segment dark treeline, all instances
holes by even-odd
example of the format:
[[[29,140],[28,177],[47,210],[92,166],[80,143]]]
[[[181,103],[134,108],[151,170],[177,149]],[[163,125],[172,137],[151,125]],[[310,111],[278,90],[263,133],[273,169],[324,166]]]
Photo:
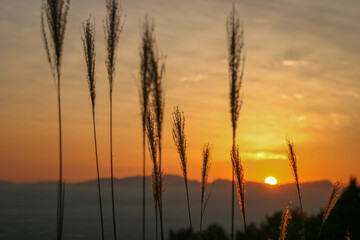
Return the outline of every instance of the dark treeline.
[[[360,189],[355,178],[351,178],[349,186],[345,189],[330,214],[324,226],[320,238],[319,233],[321,227],[324,211],[322,210],[318,213],[314,215],[305,215],[304,222],[306,230],[306,239],[311,240],[315,240],[319,239],[324,240],[353,239],[360,239]],[[251,223],[247,225],[246,234],[246,240],[272,239],[279,239],[280,235],[280,226],[282,218],[282,211],[278,211],[272,215],[267,217],[258,225]],[[302,231],[302,221],[300,209],[292,210],[287,232],[286,240],[299,240],[299,235]],[[201,239],[206,240],[227,240],[231,238],[219,224],[212,224],[207,229],[203,230]],[[170,231],[169,240],[195,240],[200,238],[199,232],[194,232],[189,229],[181,229],[177,231]],[[237,230],[235,239],[240,240],[245,239],[245,233]]]

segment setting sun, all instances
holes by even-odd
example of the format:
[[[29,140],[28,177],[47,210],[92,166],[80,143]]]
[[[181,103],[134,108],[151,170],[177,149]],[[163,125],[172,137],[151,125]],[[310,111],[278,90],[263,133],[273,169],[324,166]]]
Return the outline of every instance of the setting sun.
[[[277,180],[273,177],[269,176],[271,177],[267,177],[265,180],[265,182],[266,184],[275,185],[277,184]]]

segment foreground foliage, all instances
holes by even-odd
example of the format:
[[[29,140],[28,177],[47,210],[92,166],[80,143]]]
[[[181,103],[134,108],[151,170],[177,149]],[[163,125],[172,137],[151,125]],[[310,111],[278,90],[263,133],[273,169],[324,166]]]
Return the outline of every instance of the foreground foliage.
[[[338,240],[344,239],[349,235],[349,239],[360,239],[360,188],[357,184],[356,179],[352,178],[348,187],[343,191],[341,196],[333,209],[324,225],[320,240]],[[268,216],[258,225],[251,223],[247,226],[246,233],[246,240],[272,239],[279,239],[281,231],[280,227],[283,215],[282,211],[277,211],[272,216]],[[305,216],[304,221],[306,232],[306,239],[311,240],[318,239],[318,235],[322,222],[324,211],[320,211],[317,215]],[[298,240],[302,232],[302,216],[299,208],[291,212],[291,217],[288,224],[288,228],[286,236],[286,240]],[[219,224],[213,224],[203,231],[201,239],[212,240],[220,239],[225,240],[230,239],[225,230]],[[182,239],[195,240],[199,239],[200,234],[189,229],[181,229],[177,231],[170,231],[169,240],[178,240]],[[245,239],[245,233],[239,230],[236,234],[236,239],[241,240]]]

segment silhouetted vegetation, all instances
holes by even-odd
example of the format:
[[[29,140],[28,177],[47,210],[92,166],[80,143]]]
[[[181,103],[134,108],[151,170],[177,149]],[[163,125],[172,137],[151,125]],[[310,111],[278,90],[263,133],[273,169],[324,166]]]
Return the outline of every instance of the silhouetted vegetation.
[[[97,177],[98,192],[100,212],[101,229],[102,239],[104,240],[104,230],[103,215],[102,206],[101,189],[99,167],[98,153],[97,142],[96,128],[95,119],[95,110],[96,88],[95,65],[95,58],[96,54],[95,47],[95,20],[92,24],[91,20],[91,16],[87,21],[83,23],[81,37],[83,44],[85,58],[87,69],[87,79],[89,90],[92,107],[92,116],[94,139],[95,154]]]
[[[323,227],[333,208],[338,200],[340,192],[342,189],[342,183],[338,181],[334,183],[334,184],[330,190],[328,198],[326,207],[324,213],[321,226],[319,233],[319,240],[321,237],[321,235]]]
[[[243,27],[240,21],[238,12],[235,10],[235,6],[233,4],[233,8],[227,19],[226,27],[227,27],[228,48],[228,52],[229,80],[230,91],[229,95],[230,99],[230,111],[231,115],[232,135],[232,146],[231,151],[234,151],[236,143],[236,133],[238,120],[240,112],[242,105],[242,97],[240,94],[240,89],[241,91],[243,77],[245,60],[244,47],[244,34]],[[235,173],[233,164],[232,175],[232,195],[231,218],[231,239],[234,240],[234,210],[235,202],[234,195],[235,183],[234,177]],[[245,223],[245,217],[244,219],[244,225]],[[231,155],[231,159],[233,158]]]
[[[348,237],[351,239],[360,239],[360,188],[357,184],[355,178],[352,178],[348,187],[344,190],[325,223],[321,237],[324,240],[340,240]],[[286,236],[286,240],[298,240],[302,235],[302,224],[303,220],[306,228],[306,239],[313,240],[318,239],[318,235],[323,221],[324,211],[320,211],[318,214],[309,216],[305,214],[303,218],[300,209],[292,210],[288,220],[288,228]],[[281,239],[282,233],[281,225],[284,213],[279,211],[270,216],[266,216],[264,220],[258,225],[252,223],[248,224],[246,232],[246,239],[250,240],[269,239]],[[216,240],[220,239],[225,240],[230,238],[221,226],[214,224],[208,227],[202,234],[202,239],[212,240]],[[169,240],[181,240],[179,239],[195,240],[200,239],[200,232],[194,232],[190,229],[181,229],[177,231],[170,231]],[[241,240],[245,239],[245,231],[238,231],[236,234],[236,239]]]
[[[244,228],[246,232],[246,214],[245,193],[245,186],[244,171],[243,167],[239,153],[239,148],[238,146],[234,147],[231,152],[231,156],[232,164],[236,178],[237,186],[237,190],[239,205],[241,210],[244,223]]]
[[[151,82],[151,78],[149,66],[150,56],[150,50],[154,44],[153,29],[152,25],[150,24],[147,15],[145,21],[143,25],[143,31],[141,35],[141,39],[140,54],[140,77],[139,95],[141,112],[142,124],[142,136],[143,141],[142,143],[143,164],[142,175],[143,173],[142,192],[142,239],[145,240],[145,179],[146,175],[145,171],[146,163],[146,156],[145,152],[146,138],[145,134],[146,132],[146,124],[149,105],[149,101]],[[157,217],[157,207],[155,210]],[[157,232],[157,226],[156,229]]]
[[[164,189],[164,178],[162,170],[160,169],[157,154],[158,146],[157,131],[155,122],[156,122],[154,114],[151,110],[147,113],[146,131],[148,138],[149,146],[149,150],[151,154],[151,159],[153,163],[152,180],[152,189],[154,205],[155,212],[156,230],[156,240],[158,237],[158,213],[159,211],[160,219],[161,235],[161,239],[163,239],[163,221],[162,216],[160,210],[162,198],[162,194]]]
[[[201,198],[200,221],[200,235],[202,231],[202,225],[204,213],[210,196],[211,191],[207,196],[205,194],[208,181],[208,176],[210,168],[211,154],[211,149],[212,151],[210,144],[206,144],[203,148],[203,152],[202,155],[203,159],[202,166],[200,190],[201,194]]]
[[[62,161],[62,137],[61,104],[61,72],[63,48],[68,13],[70,2],[70,0],[48,0],[43,2],[41,12],[41,25],[42,35],[48,60],[51,70],[57,92],[58,113],[59,135],[59,171],[58,192],[57,215],[57,239],[60,240],[62,239],[64,208],[65,183],[63,182]]]
[[[146,128],[150,145],[149,147],[153,164],[153,172],[152,174],[153,180],[152,184],[153,190],[155,211],[156,215],[156,226],[157,224],[157,213],[159,214],[160,222],[160,235],[162,240],[164,239],[162,197],[164,186],[164,176],[161,163],[162,143],[162,134],[164,113],[165,99],[164,77],[165,69],[165,61],[159,56],[155,39],[154,31],[155,27],[153,23],[150,23],[148,18],[146,15],[143,33],[143,44],[141,52],[141,64],[140,68],[141,78],[141,88],[140,95],[142,106],[142,111],[145,111],[147,107],[147,112],[141,114],[146,117]],[[148,100],[151,103],[148,105]]]
[[[115,75],[116,51],[118,47],[119,40],[122,29],[121,19],[122,13],[121,5],[119,0],[106,0],[106,17],[104,25],[105,38],[106,46],[107,53],[105,62],[107,70],[109,83],[110,110],[110,158],[111,180],[111,187],[112,207],[113,227],[114,235],[114,239],[116,240],[116,226],[115,207],[114,192],[113,169],[113,155],[112,120],[112,97]]]
[[[284,240],[286,239],[287,229],[289,222],[289,221],[291,218],[290,214],[289,216],[290,210],[290,205],[291,201],[287,201],[285,205],[284,210],[282,214],[281,221],[279,237],[279,240]]]
[[[349,186],[345,188],[326,221],[323,228],[322,234],[320,239],[343,239],[345,236],[348,230],[350,234],[350,239],[360,239],[360,188],[357,184],[356,178],[351,178]]]
[[[180,112],[179,107],[178,107],[174,110],[173,115],[173,138],[180,158],[183,176],[184,178],[186,193],[187,199],[187,203],[189,219],[190,229],[192,229],[191,214],[189,196],[188,189],[187,168],[186,142],[185,127],[185,117],[183,112]]]
[[[286,140],[287,141],[288,153],[288,158],[292,172],[293,173],[297,189],[298,197],[299,198],[300,210],[301,215],[303,215],[303,211],[301,194],[300,187],[298,171],[297,162],[297,157],[295,151],[295,147],[293,143],[288,137]],[[305,225],[303,222],[302,233],[302,239],[305,239]]]

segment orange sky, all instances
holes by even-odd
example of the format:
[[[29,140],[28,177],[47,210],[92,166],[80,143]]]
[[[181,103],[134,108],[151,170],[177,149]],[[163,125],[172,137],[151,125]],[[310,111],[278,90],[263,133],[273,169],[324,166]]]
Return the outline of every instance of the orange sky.
[[[360,69],[357,65],[360,61],[359,1],[353,0],[346,5],[332,0],[326,5],[308,0],[304,1],[241,1],[236,6],[244,23],[247,55],[243,88],[244,104],[240,116],[237,137],[244,165],[246,179],[252,181],[262,181],[269,175],[276,177],[279,183],[293,181],[286,155],[285,137],[289,136],[296,145],[299,162],[300,181],[311,181],[323,179],[348,181],[350,175],[360,177],[358,150],[360,143],[359,113],[360,105]],[[124,11],[127,16],[126,23],[120,39],[114,94],[114,156],[116,177],[141,175],[141,129],[139,100],[135,82],[138,77],[140,33],[142,20],[146,12],[155,18],[157,42],[160,48],[167,57],[166,68],[167,81],[164,131],[163,164],[166,174],[181,174],[179,159],[171,135],[171,113],[176,104],[185,112],[188,143],[189,179],[200,179],[202,146],[208,141],[214,145],[211,178],[230,178],[230,167],[229,152],[231,145],[231,135],[228,93],[226,18],[231,8],[231,1],[212,0],[208,1],[123,0]],[[0,179],[18,182],[56,180],[58,176],[58,148],[56,96],[40,33],[40,11],[41,1],[16,1],[4,0],[0,8]],[[91,117],[91,108],[79,29],[82,22],[91,14],[96,18],[97,82],[96,112],[101,170],[101,177],[109,177],[109,121],[108,84],[104,60],[104,37],[102,23],[105,13],[104,1],[88,0],[71,1],[65,40],[62,74],[62,87],[64,154],[64,176],[66,181],[75,182],[96,178]],[[148,158],[148,174],[152,167]]]

